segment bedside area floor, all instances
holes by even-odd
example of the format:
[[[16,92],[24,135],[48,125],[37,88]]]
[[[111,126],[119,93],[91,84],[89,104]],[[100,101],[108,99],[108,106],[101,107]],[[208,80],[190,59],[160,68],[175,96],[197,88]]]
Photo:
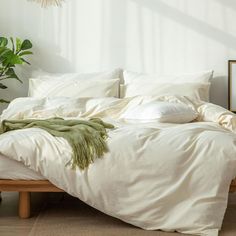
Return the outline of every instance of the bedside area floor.
[[[64,193],[51,193],[47,194],[37,193],[32,193],[32,218],[25,220],[19,219],[17,215],[17,209],[18,193],[2,193],[3,200],[0,204],[0,235],[4,236],[79,236],[134,236],[180,236],[184,234],[176,233],[167,233],[159,231],[145,231],[106,215],[88,206],[79,200]],[[220,236],[236,236],[236,193],[230,194],[229,203],[223,224],[223,227]]]

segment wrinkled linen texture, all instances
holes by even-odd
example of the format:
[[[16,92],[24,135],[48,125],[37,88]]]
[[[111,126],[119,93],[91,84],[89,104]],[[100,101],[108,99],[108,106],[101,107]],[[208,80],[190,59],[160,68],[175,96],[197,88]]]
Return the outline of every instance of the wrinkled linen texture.
[[[72,170],[69,166],[65,167],[66,163],[70,160],[72,153],[71,147],[65,139],[52,136],[45,131],[37,128],[13,131],[0,135],[0,153],[7,157],[21,162],[31,169],[39,172],[56,186],[77,197],[91,206],[107,214],[144,229],[153,230],[177,231],[190,234],[216,236],[221,227],[227,204],[227,200],[230,183],[236,174],[236,116],[225,109],[210,103],[206,103],[199,101],[192,101],[186,97],[176,96],[147,97],[139,96],[131,98],[120,99],[114,98],[19,98],[13,101],[3,113],[0,119],[43,119],[50,118],[55,116],[70,119],[98,117],[113,124],[117,128],[108,132],[109,137],[107,141],[110,152],[105,154],[103,158],[98,159],[85,170]],[[154,122],[131,122],[120,119],[123,113],[140,105],[158,101],[173,102],[187,105],[199,113],[198,121],[184,124],[171,124]]]

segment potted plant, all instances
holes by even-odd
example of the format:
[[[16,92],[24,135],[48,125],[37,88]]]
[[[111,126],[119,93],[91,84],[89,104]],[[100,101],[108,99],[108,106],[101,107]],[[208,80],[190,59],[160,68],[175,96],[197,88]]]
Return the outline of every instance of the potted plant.
[[[22,41],[18,37],[14,40],[11,36],[9,40],[6,37],[0,37],[0,89],[5,89],[8,87],[2,83],[6,80],[10,79],[14,79],[17,80],[22,83],[22,82],[15,72],[15,66],[18,65],[26,64],[30,64],[29,62],[24,59],[24,56],[32,54],[32,53],[29,49],[33,48],[32,47],[32,43],[27,39]],[[4,99],[0,98],[0,103],[6,103],[10,102]],[[10,41],[11,45],[9,47],[9,42]]]

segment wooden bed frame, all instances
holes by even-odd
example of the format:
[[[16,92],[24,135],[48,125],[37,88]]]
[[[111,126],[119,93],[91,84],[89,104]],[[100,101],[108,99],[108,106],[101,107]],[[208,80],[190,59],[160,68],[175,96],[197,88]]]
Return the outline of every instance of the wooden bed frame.
[[[64,192],[63,190],[58,188],[51,183],[47,180],[0,180],[0,192],[19,192],[19,202],[18,213],[20,218],[25,219],[29,218],[30,216],[30,193],[33,192]],[[236,192],[236,179],[234,179],[231,184],[230,188],[230,192]]]
[[[58,188],[51,183],[47,180],[0,180],[0,192],[19,192],[19,196],[18,213],[19,217],[23,219],[26,219],[30,217],[30,210],[31,206],[30,201],[30,193],[33,192],[64,192],[64,191]]]

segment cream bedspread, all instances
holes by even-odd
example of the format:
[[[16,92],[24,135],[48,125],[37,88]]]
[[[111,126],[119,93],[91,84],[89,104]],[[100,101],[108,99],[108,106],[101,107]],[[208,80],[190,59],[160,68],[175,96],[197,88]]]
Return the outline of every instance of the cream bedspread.
[[[31,98],[19,98],[13,101],[1,116],[1,120],[6,119],[45,118],[57,116],[67,118],[76,118],[99,117],[114,124],[117,128],[109,132],[108,144],[110,151],[102,158],[97,160],[84,171],[72,170],[65,165],[71,157],[72,151],[66,140],[52,136],[45,131],[34,128],[9,132],[0,136],[0,154],[23,163],[32,170],[40,172],[44,177],[63,190],[105,213],[142,228],[150,230],[159,229],[170,231],[176,230],[183,233],[216,236],[220,230],[226,208],[229,186],[236,173],[236,119],[235,115],[220,107],[209,103],[195,102],[181,96],[164,96],[162,97],[137,97],[124,99],[108,98],[93,99],[89,98],[72,99],[68,98],[41,99]],[[166,124],[154,122],[145,123],[129,122],[119,119],[123,112],[136,106],[150,101],[167,101],[187,104],[199,113],[198,122],[183,124]]]

